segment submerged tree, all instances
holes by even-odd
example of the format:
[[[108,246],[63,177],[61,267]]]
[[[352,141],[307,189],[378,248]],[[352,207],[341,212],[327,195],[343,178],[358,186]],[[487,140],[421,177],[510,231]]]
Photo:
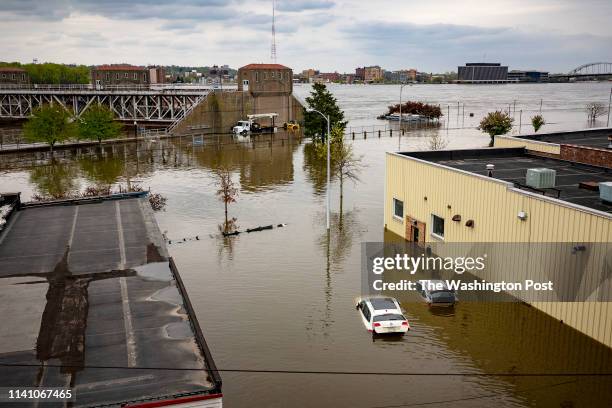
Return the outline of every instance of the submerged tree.
[[[342,143],[333,154],[334,158],[333,163],[335,172],[339,180],[340,194],[340,217],[342,217],[343,209],[343,187],[345,179],[349,180],[356,184],[360,179],[359,174],[364,166],[362,163],[362,157],[354,155],[351,144]]]
[[[510,117],[507,113],[500,111],[496,111],[494,112],[489,112],[481,121],[478,129],[484,132],[489,134],[491,138],[491,146],[494,142],[494,137],[498,135],[503,135],[509,132],[512,128],[514,119]]]
[[[315,83],[310,96],[306,98],[308,108],[317,110],[326,116],[329,116],[331,128],[338,126],[344,129],[347,123],[344,119],[344,113],[339,107],[336,99],[326,87],[324,84]],[[308,112],[306,108],[304,110],[304,132],[305,136],[314,138],[318,136],[320,140],[324,140],[327,132],[327,122],[318,112]]]
[[[421,102],[413,101],[408,101],[402,104],[401,109],[402,114],[411,114],[420,115],[426,118],[431,119],[439,119],[443,114],[439,105],[434,105]],[[400,109],[400,104],[396,104],[388,107],[388,111],[387,115],[399,113]]]
[[[116,119],[114,112],[107,107],[100,104],[89,107],[81,116],[78,122],[78,131],[80,139],[92,140],[96,140],[101,144],[103,140],[105,140],[117,137],[121,133],[122,126]]]
[[[235,202],[238,194],[238,189],[235,185],[231,177],[231,172],[226,168],[221,168],[216,170],[218,191],[216,193],[218,199],[224,203],[225,219],[224,223],[220,227],[221,232],[225,234],[232,233],[237,231],[236,218],[228,219],[228,205]]]
[[[535,132],[537,133],[541,127],[545,125],[546,123],[543,117],[544,116],[537,114],[539,115],[536,115],[531,118],[531,122]]]
[[[33,142],[43,142],[49,144],[52,153],[55,144],[59,142],[63,142],[72,138],[76,135],[76,128],[72,116],[58,103],[53,105],[42,105],[34,110],[31,118],[24,124],[23,129],[26,140]]]
[[[607,113],[607,109],[602,103],[596,102],[590,102],[592,103],[587,104],[585,108],[586,113],[588,118],[590,122],[594,122],[599,116],[602,116]]]
[[[427,149],[433,151],[441,150],[445,149],[448,145],[448,140],[444,138],[437,132],[430,136],[427,142]]]

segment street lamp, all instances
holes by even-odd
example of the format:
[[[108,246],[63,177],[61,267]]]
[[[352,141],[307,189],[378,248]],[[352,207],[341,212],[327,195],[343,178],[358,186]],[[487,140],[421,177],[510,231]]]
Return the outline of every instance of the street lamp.
[[[402,91],[404,86],[409,85],[407,84],[401,84],[400,87],[400,94],[399,113],[399,135],[401,139],[402,129]]]
[[[326,227],[329,232],[330,228],[330,176],[331,172],[330,165],[330,118],[319,111],[311,108],[307,108],[306,111],[309,112],[315,112],[322,116],[327,122],[327,135],[326,139],[327,147],[327,186],[326,193],[327,197],[326,202]]]

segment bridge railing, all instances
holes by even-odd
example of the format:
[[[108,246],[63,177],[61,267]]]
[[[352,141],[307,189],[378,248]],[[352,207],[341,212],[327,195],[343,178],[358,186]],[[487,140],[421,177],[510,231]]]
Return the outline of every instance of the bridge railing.
[[[0,84],[0,89],[5,90],[57,91],[85,91],[89,90],[104,91],[162,91],[166,90],[173,91],[182,91],[215,90],[231,91],[237,89],[237,85],[233,84],[226,85],[222,88],[216,86],[205,84],[181,84],[169,83],[167,84],[148,84],[104,85],[80,84]]]

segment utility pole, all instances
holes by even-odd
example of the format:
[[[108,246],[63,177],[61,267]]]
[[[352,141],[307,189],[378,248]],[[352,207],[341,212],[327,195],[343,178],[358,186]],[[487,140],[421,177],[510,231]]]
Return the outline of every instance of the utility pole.
[[[607,123],[607,127],[609,127],[610,123],[610,110],[612,102],[612,89],[611,87],[610,92],[608,108]]]

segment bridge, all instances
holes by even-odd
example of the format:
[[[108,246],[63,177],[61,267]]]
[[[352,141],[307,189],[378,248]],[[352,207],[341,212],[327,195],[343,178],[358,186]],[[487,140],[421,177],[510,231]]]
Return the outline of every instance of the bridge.
[[[548,77],[552,78],[570,78],[593,77],[601,77],[612,76],[612,62],[596,62],[584,64],[570,71],[566,74],[553,74]]]
[[[94,88],[90,85],[29,85],[27,86],[3,86],[0,90],[0,118],[11,119],[23,119],[30,116],[35,108],[44,104],[59,104],[74,116],[78,117],[92,105],[99,104],[108,106],[116,115],[119,120],[126,121],[173,123],[181,119],[205,98],[211,91],[210,87],[178,86],[131,86],[127,87],[117,86],[111,87],[107,86]]]

